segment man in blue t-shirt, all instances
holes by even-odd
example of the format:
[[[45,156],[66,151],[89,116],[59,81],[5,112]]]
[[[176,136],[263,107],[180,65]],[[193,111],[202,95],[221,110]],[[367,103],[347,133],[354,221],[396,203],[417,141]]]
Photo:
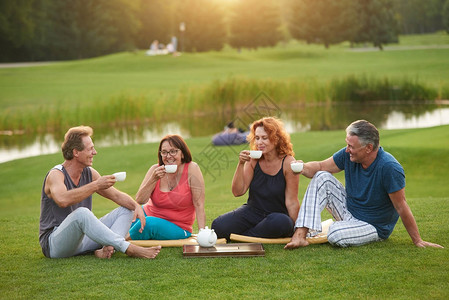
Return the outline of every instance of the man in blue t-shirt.
[[[405,174],[403,168],[395,158],[379,146],[379,133],[376,127],[367,121],[363,120],[358,120],[349,125],[346,130],[346,147],[338,151],[331,157],[323,161],[305,163],[301,174],[312,179],[305,194],[295,225],[295,232],[290,242],[286,245],[284,249],[292,249],[309,245],[306,237],[309,231],[321,231],[321,212],[325,207],[336,220],[330,227],[328,233],[328,241],[333,245],[344,247],[361,245],[386,239],[390,236],[400,215],[405,227],[415,245],[419,247],[443,247],[439,245],[421,240],[416,222],[405,197]],[[331,174],[345,170],[345,187]]]

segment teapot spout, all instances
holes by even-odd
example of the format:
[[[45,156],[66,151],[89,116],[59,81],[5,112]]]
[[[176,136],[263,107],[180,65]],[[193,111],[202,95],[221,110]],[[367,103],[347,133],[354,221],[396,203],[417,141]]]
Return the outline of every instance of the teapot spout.
[[[217,240],[217,236],[213,229],[212,229],[210,234],[209,237],[209,242],[214,245],[215,245],[215,244]]]

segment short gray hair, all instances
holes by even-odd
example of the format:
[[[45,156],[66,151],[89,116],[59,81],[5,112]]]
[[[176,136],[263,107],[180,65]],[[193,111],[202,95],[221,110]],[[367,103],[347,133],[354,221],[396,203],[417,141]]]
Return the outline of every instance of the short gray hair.
[[[357,136],[359,139],[362,146],[366,146],[368,144],[372,144],[375,151],[379,146],[379,133],[377,129],[374,125],[369,122],[365,120],[357,120],[350,124],[346,129],[346,133],[351,136]]]

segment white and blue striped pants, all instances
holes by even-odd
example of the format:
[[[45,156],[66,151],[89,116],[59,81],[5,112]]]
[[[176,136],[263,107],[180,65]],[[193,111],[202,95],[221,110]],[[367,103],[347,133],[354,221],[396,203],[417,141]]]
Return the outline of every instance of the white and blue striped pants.
[[[344,187],[330,172],[318,171],[311,181],[305,193],[295,225],[296,228],[303,227],[309,228],[309,231],[321,231],[321,211],[325,208],[330,212],[336,221],[330,227],[328,233],[328,241],[333,245],[343,247],[363,245],[372,242],[381,240],[378,235],[375,227],[363,221],[357,219],[346,209],[346,192]]]

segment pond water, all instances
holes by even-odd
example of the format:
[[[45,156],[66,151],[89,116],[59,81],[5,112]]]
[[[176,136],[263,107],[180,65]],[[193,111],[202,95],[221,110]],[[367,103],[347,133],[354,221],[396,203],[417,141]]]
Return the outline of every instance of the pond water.
[[[240,127],[244,128],[254,120],[266,115],[275,115],[282,119],[286,128],[289,133],[317,130],[344,130],[348,124],[357,119],[367,119],[380,129],[400,129],[429,127],[449,124],[449,101],[425,104],[401,103],[392,105],[383,103],[369,104],[334,104],[304,105],[280,108],[273,103],[252,103],[250,107],[227,114],[210,114],[202,116],[188,117],[174,121],[131,126],[119,128],[94,128],[94,141],[97,148],[115,145],[124,145],[157,142],[167,134],[179,134],[186,138],[204,136],[210,136],[222,130],[225,124],[232,120]],[[41,136],[31,136],[3,133],[0,137],[0,163],[22,158],[60,152],[63,134],[56,136],[49,134]]]

